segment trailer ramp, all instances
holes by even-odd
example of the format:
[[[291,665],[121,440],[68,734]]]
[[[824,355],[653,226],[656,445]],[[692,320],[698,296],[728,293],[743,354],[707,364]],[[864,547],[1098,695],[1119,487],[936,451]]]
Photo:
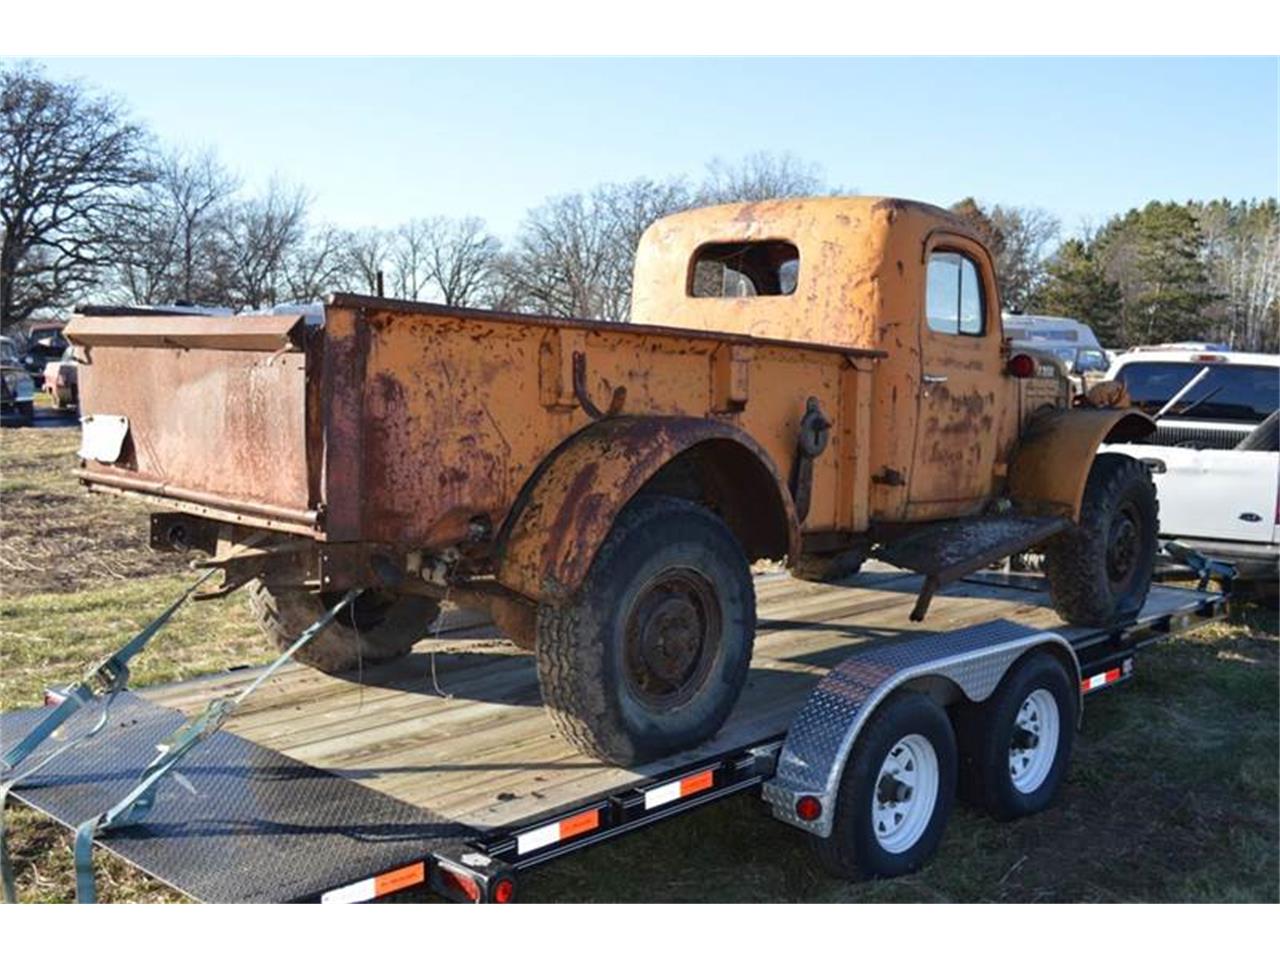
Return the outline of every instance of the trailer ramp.
[[[154,809],[143,823],[114,829],[98,841],[102,847],[194,899],[213,902],[286,902],[314,898],[317,890],[335,888],[386,872],[391,864],[421,862],[424,849],[447,847],[467,832],[464,827],[358,783],[317,768],[222,730],[212,736],[179,768],[181,775],[162,782]],[[16,791],[23,802],[71,829],[112,806],[141,777],[157,748],[186,718],[179,712],[126,692],[116,697],[107,728],[81,748],[68,750]],[[0,742],[15,743],[41,719],[45,710],[27,710],[0,715]],[[67,723],[63,736],[70,739],[98,720],[98,709],[84,709]],[[66,741],[52,738],[28,759],[32,765]],[[402,879],[414,883],[412,870]]]

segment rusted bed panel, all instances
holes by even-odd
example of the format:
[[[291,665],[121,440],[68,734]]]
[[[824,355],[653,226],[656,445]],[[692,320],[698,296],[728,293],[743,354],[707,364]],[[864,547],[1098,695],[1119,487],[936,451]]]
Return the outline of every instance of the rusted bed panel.
[[[296,526],[314,525],[315,511],[307,468],[307,358],[302,342],[304,327],[298,316],[213,318],[184,316],[124,318],[79,317],[67,327],[68,338],[81,350],[81,408],[86,414],[126,416],[129,429],[119,456],[112,464],[87,459],[80,476],[93,486],[149,495],[252,518],[275,517]]]
[[[870,369],[879,352],[763,341],[735,335],[670,330],[657,327],[556,320],[337,295],[326,310],[324,380],[326,440],[322,484],[326,539],[440,545],[458,541],[477,517],[496,531],[535,470],[562,442],[593,422],[591,407],[629,416],[709,417],[742,428],[768,455],[784,478],[791,468],[807,399],[814,396],[834,426],[828,451],[816,461],[806,531],[864,526],[867,483],[866,430],[853,429],[853,422],[868,417]]]

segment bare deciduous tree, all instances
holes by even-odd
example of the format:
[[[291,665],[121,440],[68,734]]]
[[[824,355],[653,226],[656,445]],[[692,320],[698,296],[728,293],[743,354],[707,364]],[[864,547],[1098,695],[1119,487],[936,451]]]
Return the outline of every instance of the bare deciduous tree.
[[[217,252],[220,227],[227,217],[229,205],[239,186],[237,179],[221,166],[211,149],[193,154],[177,150],[158,159],[153,180],[145,189],[139,211],[119,226],[115,245],[120,284],[135,302],[150,303],[169,301],[206,301],[217,297],[220,287],[212,271]]]
[[[735,163],[729,163],[718,157],[713,159],[707,166],[706,177],[695,197],[697,204],[708,204],[765,200],[776,198],[816,195],[829,192],[819,167],[803,161],[789,153],[778,155],[765,152],[758,152],[748,155]]]
[[[459,219],[435,217],[411,220],[397,228],[393,237],[391,255],[393,288],[397,296],[416,299],[429,295],[450,306],[478,306],[488,299],[501,244],[486,228],[482,219],[471,217]]]
[[[236,308],[265,308],[287,296],[286,266],[290,252],[298,248],[305,235],[305,223],[309,200],[305,191],[273,181],[261,196],[233,205],[224,219],[213,270],[222,288],[218,301]]]
[[[54,83],[37,68],[22,63],[0,73],[0,224],[4,228],[0,249],[0,325],[6,326],[43,310],[64,307],[94,285],[106,263],[107,241],[125,209],[130,209],[135,188],[149,178],[143,129],[125,119],[122,108],[109,98],[92,96],[78,83]]]

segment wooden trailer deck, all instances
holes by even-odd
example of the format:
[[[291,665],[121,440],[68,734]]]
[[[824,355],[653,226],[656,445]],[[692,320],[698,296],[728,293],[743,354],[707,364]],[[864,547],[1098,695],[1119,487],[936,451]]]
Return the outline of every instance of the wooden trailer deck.
[[[736,710],[717,737],[689,752],[631,769],[612,767],[577,753],[558,736],[541,706],[533,657],[503,640],[490,626],[465,628],[422,643],[406,659],[366,669],[361,676],[331,677],[295,664],[283,668],[227,724],[228,732],[483,832],[536,817],[559,807],[780,735],[819,678],[860,644],[893,641],[911,634],[954,630],[1001,618],[1059,631],[1070,640],[1103,633],[1064,626],[1053,613],[1039,578],[1022,578],[1018,587],[981,576],[953,585],[935,599],[925,624],[908,621],[921,577],[871,563],[849,586],[825,586],[768,574],[757,579],[759,625],[750,677]],[[148,700],[189,713],[198,712],[211,698],[238,690],[256,674],[248,668],[139,692]],[[1189,592],[1155,585],[1140,620],[1160,622],[1188,607]]]

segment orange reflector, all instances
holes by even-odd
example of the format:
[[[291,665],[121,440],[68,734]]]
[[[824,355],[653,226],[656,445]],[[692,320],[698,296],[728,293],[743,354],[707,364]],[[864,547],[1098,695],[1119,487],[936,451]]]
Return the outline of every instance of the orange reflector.
[[[424,882],[425,878],[425,864],[420,862],[415,864],[379,875],[374,878],[375,896],[383,896],[392,892]]]
[[[560,821],[559,835],[561,840],[596,829],[599,825],[599,809],[594,809]]]
[[[522,855],[596,829],[600,826],[600,808],[594,808],[567,818],[516,835],[517,853]]]

